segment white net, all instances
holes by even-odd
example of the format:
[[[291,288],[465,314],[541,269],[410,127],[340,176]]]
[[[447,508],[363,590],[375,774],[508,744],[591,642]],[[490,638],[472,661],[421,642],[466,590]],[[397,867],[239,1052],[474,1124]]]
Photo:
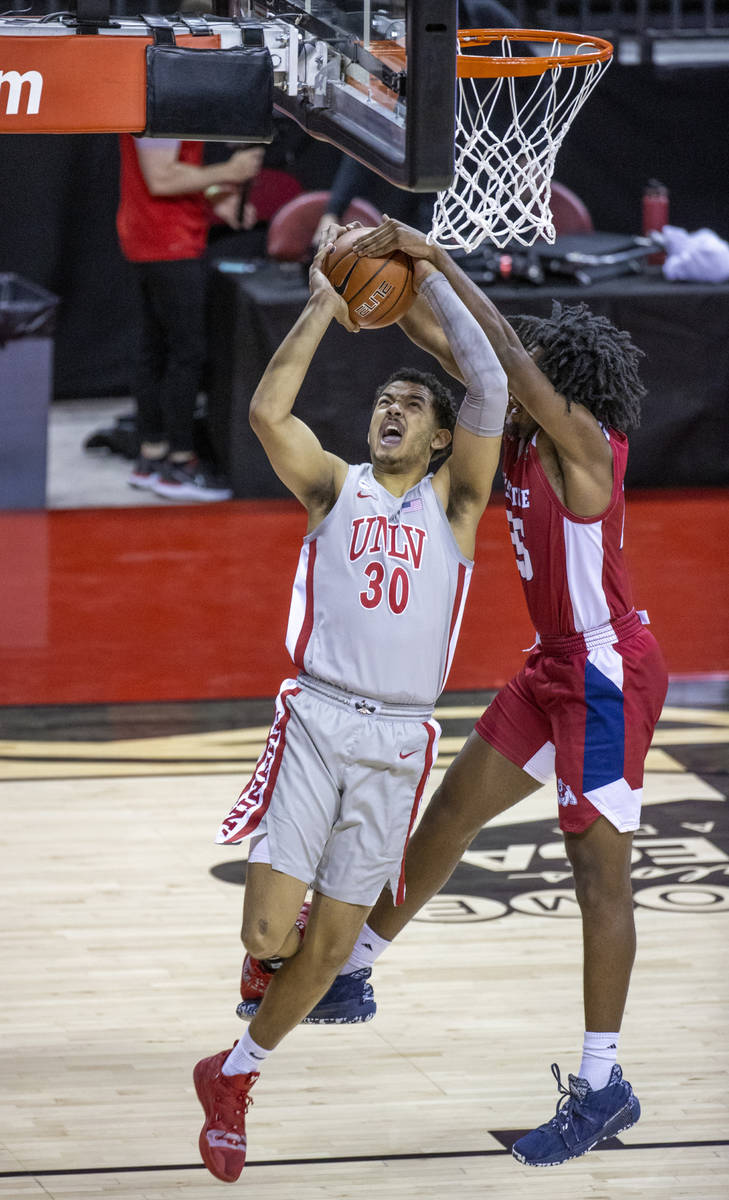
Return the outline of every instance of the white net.
[[[554,65],[537,75],[500,76],[496,78],[459,78],[456,121],[455,178],[450,190],[437,193],[430,239],[445,249],[473,250],[486,240],[500,248],[513,242],[529,247],[540,237],[553,244],[555,232],[550,206],[551,184],[556,156],[569,127],[611,61],[594,61],[594,43],[564,46],[556,39],[544,54],[550,57],[585,52],[586,62],[572,67]],[[501,41],[503,58],[512,57],[511,40],[505,36]]]

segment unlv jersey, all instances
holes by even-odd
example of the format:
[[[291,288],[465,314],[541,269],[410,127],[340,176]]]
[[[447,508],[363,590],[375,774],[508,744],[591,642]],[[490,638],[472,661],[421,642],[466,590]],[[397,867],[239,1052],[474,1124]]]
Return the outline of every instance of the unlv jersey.
[[[376,481],[370,464],[350,466],[341,493],[328,515],[304,540],[294,584],[285,645],[297,667],[309,675],[346,690],[387,703],[432,707],[446,682],[456,644],[473,565],[461,552],[428,475],[402,497],[395,497]]]
[[[507,519],[531,619],[539,635],[567,635],[595,628],[632,610],[632,593],[622,553],[625,506],[623,484],[629,445],[624,434],[611,429],[605,431],[613,452],[613,486],[609,505],[600,516],[585,518],[572,514],[561,503],[547,480],[536,446],[536,433],[530,441],[505,435],[503,459]]]

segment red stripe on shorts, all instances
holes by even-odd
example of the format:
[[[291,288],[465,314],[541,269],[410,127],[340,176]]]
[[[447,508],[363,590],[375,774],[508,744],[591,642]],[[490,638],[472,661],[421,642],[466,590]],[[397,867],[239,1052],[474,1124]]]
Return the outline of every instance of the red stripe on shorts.
[[[223,827],[230,825],[230,836],[226,836],[224,844],[235,844],[254,832],[269,806],[284,752],[286,737],[286,728],[291,715],[286,701],[299,693],[300,688],[296,687],[282,692],[279,697],[282,711],[271,728],[264,750],[248,783],[241,793],[236,804],[223,823]],[[243,825],[238,825],[242,819]]]
[[[405,897],[405,856],[412,831],[418,812],[423,792],[433,764],[436,731],[431,722],[424,722],[428,735],[428,742],[426,748],[424,769],[421,775],[415,795],[402,857],[400,874],[395,902],[396,906],[402,904]]]

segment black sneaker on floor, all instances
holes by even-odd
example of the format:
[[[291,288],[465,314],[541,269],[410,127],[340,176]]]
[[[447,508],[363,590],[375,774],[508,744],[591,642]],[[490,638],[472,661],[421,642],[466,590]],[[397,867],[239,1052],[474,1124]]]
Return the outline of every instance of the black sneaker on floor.
[[[178,464],[168,459],[151,489],[158,495],[171,499],[202,501],[222,501],[232,498],[232,491],[221,478],[195,458]]]
[[[138,489],[149,490],[154,489],[166,464],[166,458],[153,459],[140,455],[137,459],[127,480],[129,485]]]

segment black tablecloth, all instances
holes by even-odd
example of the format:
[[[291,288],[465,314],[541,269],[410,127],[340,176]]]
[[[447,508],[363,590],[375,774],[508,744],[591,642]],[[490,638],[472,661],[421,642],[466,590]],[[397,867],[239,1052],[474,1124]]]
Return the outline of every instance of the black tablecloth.
[[[729,286],[664,282],[658,267],[651,272],[609,280],[587,286],[554,283],[538,288],[528,285],[492,285],[487,292],[503,313],[549,314],[552,298],[573,304],[582,300],[629,332],[646,356],[641,373],[648,389],[641,428],[632,433],[627,478],[628,486],[703,486],[729,483]],[[248,402],[270,358],[295,321],[308,296],[305,273],[297,264],[218,264],[211,282],[211,376],[209,388],[210,431],[222,462],[227,461],[236,497],[274,497],[288,494],[273,473],[248,423]],[[429,356],[414,346],[397,327],[351,335],[333,322],[316,353],[296,404],[296,413],[314,429],[325,447],[351,462],[367,459],[366,435],[375,391],[393,369],[405,364],[436,373],[454,387]]]

